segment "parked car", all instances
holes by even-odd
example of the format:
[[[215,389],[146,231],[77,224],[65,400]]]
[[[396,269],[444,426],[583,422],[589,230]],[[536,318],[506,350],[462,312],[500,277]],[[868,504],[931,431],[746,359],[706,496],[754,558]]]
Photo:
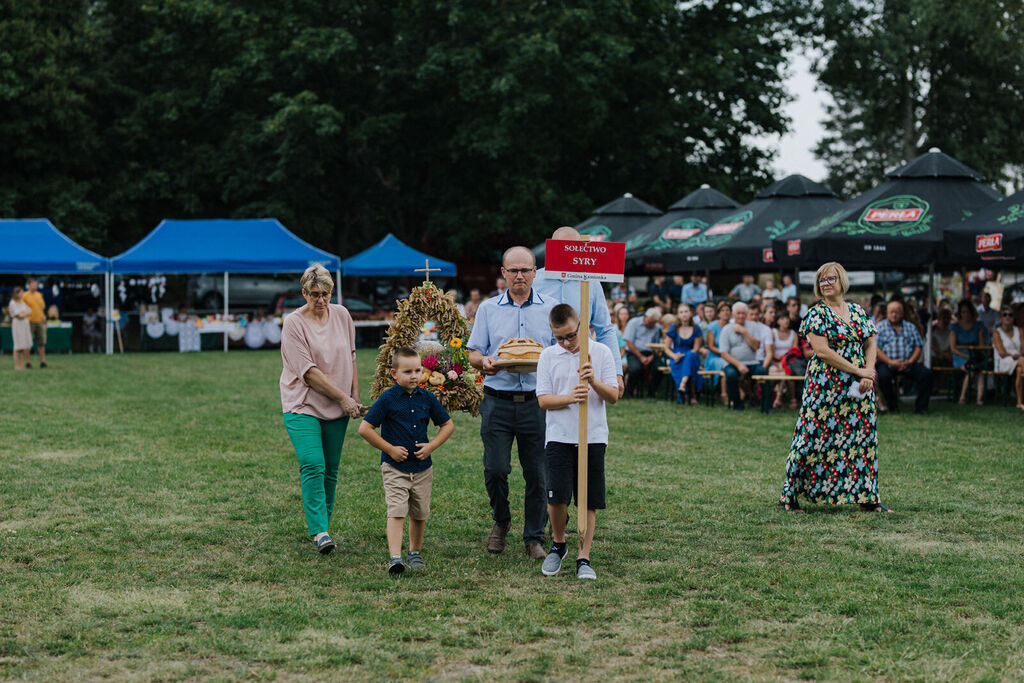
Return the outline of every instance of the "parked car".
[[[343,304],[349,311],[354,320],[381,320],[387,318],[389,314],[386,310],[373,304],[363,297],[354,295],[343,295]],[[286,315],[306,304],[302,294],[291,291],[279,295],[274,302],[273,310],[282,315]]]
[[[294,286],[298,277],[294,274],[279,275],[275,274],[230,274],[229,279],[229,306],[234,307],[262,307],[271,304],[281,292]],[[219,311],[223,309],[223,274],[203,274],[190,278],[189,290],[192,301],[200,309]]]

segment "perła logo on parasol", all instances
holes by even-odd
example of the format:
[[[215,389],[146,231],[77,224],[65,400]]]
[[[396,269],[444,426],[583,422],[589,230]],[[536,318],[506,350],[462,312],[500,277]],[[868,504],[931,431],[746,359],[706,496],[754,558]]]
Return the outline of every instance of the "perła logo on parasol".
[[[753,216],[752,211],[747,210],[724,218],[714,224],[704,232],[689,239],[681,246],[685,248],[702,247],[715,247],[727,242],[743,229]]]
[[[976,252],[979,253],[1001,251],[1002,249],[1003,233],[995,233],[991,234],[984,234],[976,236]]]
[[[866,207],[856,223],[849,221],[839,224],[836,231],[852,235],[869,233],[873,234],[900,237],[908,237],[930,231],[932,217],[929,203],[919,197],[910,195],[897,195],[872,202]]]
[[[654,250],[661,250],[676,246],[685,240],[689,239],[708,227],[707,223],[695,218],[682,218],[672,223],[664,229],[658,239],[645,246],[643,251]]]
[[[612,234],[612,229],[605,225],[593,225],[579,230],[580,235],[589,235],[592,242],[599,242],[608,240]]]

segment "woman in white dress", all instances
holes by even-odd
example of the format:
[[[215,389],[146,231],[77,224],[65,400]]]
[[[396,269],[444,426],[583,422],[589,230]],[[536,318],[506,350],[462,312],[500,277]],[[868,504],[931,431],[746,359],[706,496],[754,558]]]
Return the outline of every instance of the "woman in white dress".
[[[1024,331],[1013,324],[1013,312],[1009,306],[1003,306],[1000,311],[999,324],[993,328],[992,340],[995,350],[996,372],[1003,374],[1011,374],[1016,373],[1015,386],[1017,405],[1018,409],[1024,410],[1024,357],[1022,357],[1022,347],[1024,347]]]
[[[8,312],[12,322],[14,370],[23,370],[27,362],[32,344],[30,325],[28,319],[31,313],[29,306],[23,300],[23,288],[15,287],[12,293],[12,298],[8,307]]]

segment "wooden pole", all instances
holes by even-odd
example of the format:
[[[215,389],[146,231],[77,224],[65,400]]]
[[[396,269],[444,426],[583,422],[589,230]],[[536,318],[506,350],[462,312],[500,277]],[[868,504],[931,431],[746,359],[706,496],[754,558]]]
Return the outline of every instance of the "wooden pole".
[[[588,487],[588,401],[584,400],[579,406],[578,466],[577,475],[577,505],[578,519],[577,528],[581,542],[587,531]],[[589,359],[589,332],[590,322],[589,299],[589,281],[584,280],[581,284],[580,323],[578,334],[580,342],[579,351],[580,369]]]

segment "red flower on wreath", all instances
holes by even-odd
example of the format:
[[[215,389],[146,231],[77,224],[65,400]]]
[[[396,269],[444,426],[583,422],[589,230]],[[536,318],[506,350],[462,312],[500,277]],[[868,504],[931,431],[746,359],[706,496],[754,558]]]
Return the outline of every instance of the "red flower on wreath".
[[[423,367],[433,371],[437,368],[439,362],[437,357],[433,355],[429,355],[424,358],[422,362]]]

